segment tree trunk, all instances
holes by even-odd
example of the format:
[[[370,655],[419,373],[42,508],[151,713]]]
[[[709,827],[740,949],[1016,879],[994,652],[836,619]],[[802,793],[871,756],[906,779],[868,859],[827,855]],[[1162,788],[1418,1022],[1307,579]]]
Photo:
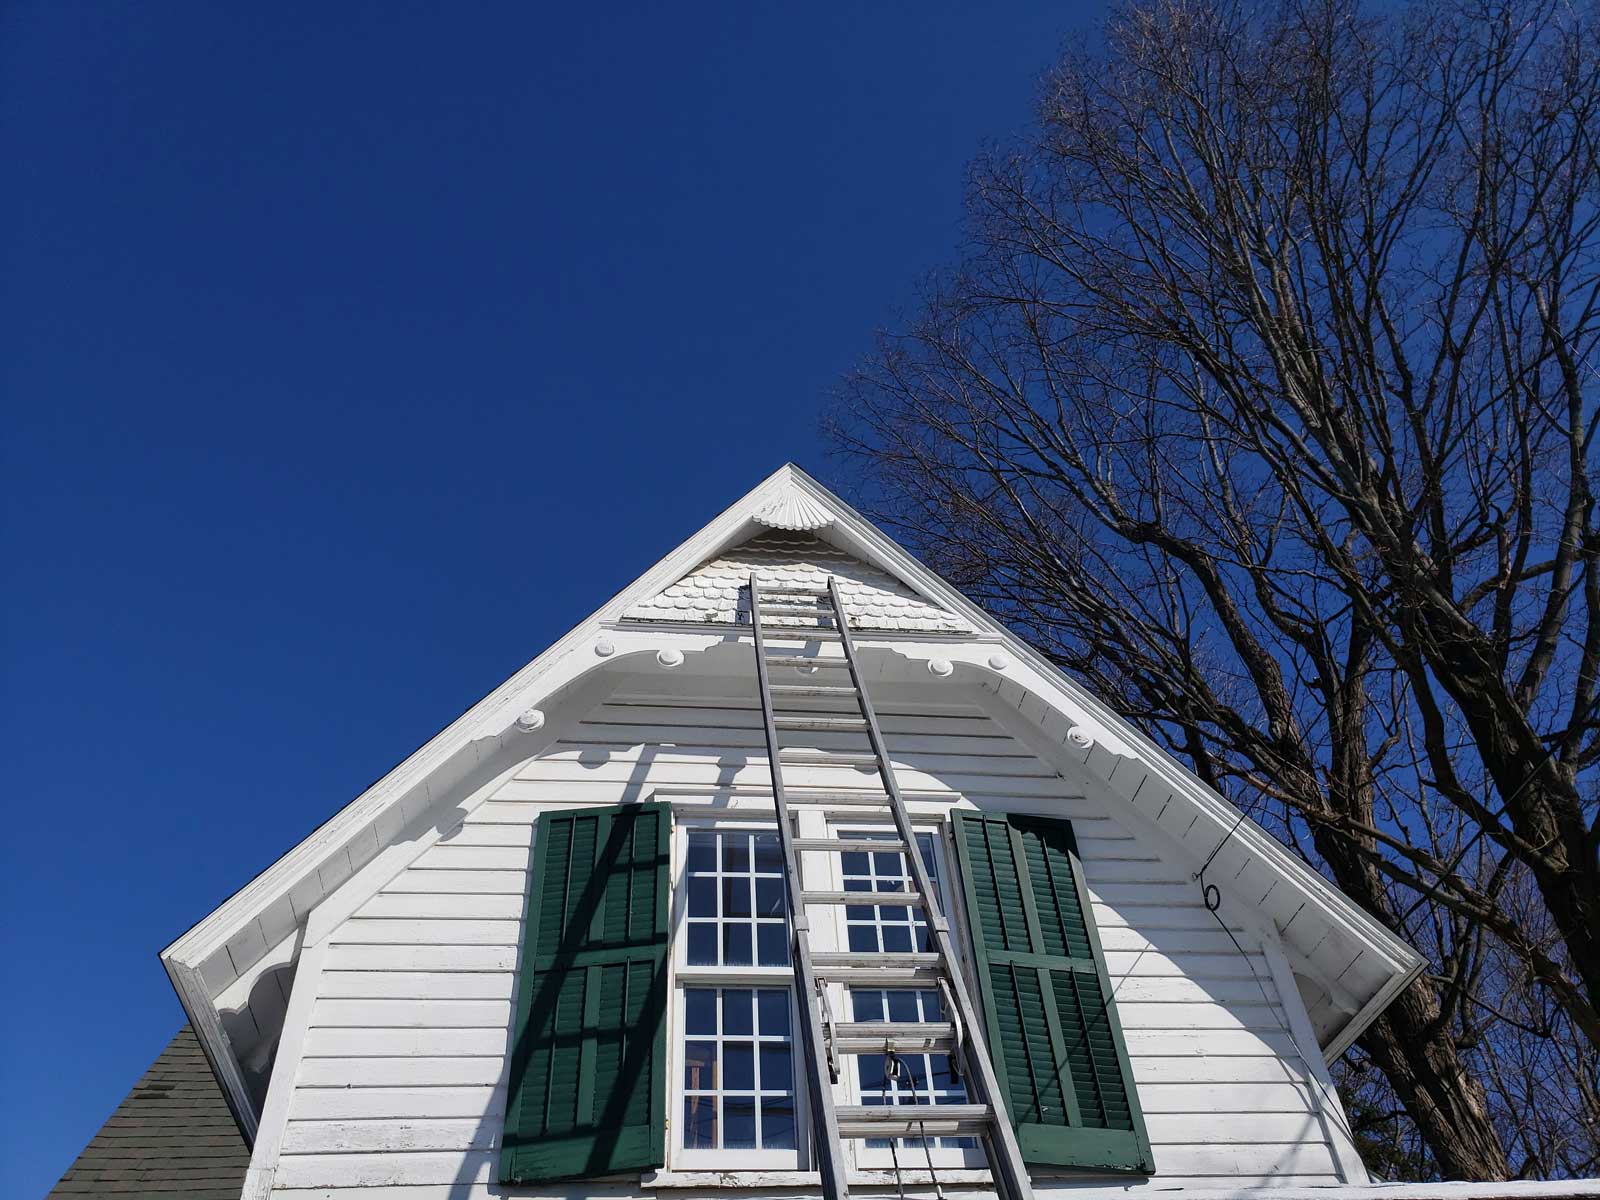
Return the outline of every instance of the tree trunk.
[[[1451,1180],[1498,1181],[1510,1178],[1510,1166],[1490,1117],[1484,1088],[1462,1063],[1458,1050],[1438,1019],[1439,1009],[1431,983],[1414,982],[1357,1041],[1387,1078],[1422,1134],[1442,1176]]]

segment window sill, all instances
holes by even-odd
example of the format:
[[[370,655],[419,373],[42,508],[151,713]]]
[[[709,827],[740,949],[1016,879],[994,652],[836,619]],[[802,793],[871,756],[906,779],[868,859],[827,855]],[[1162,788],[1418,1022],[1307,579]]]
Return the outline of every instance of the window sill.
[[[640,1175],[640,1187],[657,1189],[682,1188],[820,1188],[820,1175],[814,1171],[749,1168],[722,1171],[706,1170],[658,1170]],[[988,1169],[951,1168],[936,1170],[937,1181],[942,1184],[990,1186],[993,1181]],[[893,1186],[896,1182],[895,1172],[890,1168],[849,1169],[846,1179],[851,1186]],[[906,1184],[927,1185],[935,1182],[925,1167],[918,1169],[903,1169],[899,1178]]]

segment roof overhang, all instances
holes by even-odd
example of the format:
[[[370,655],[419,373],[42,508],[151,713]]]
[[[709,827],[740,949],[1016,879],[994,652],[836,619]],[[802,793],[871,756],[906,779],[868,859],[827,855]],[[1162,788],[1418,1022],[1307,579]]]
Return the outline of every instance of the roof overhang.
[[[314,907],[421,821],[433,806],[508,748],[532,755],[554,734],[536,714],[578,691],[592,674],[667,645],[706,650],[740,635],[728,628],[626,621],[627,608],[665,589],[700,564],[765,529],[800,526],[901,581],[915,593],[968,619],[976,633],[957,636],[858,635],[862,649],[881,648],[921,667],[940,659],[983,685],[1036,730],[1045,753],[1081,766],[1166,833],[1197,868],[1202,862],[1286,903],[1287,921],[1276,921],[1293,966],[1334,993],[1351,1017],[1323,1048],[1331,1058],[1344,1050],[1423,967],[1422,958],[1301,862],[1289,850],[1019,638],[937,576],[851,507],[791,463],[773,473],[434,737],[164,950],[162,960],[246,1137],[253,1139],[257,1114],[247,1070],[270,1052],[270,1015],[255,1022],[261,1044],[241,1048],[251,1033],[230,1033],[226,998],[247,994],[262,964],[292,964]],[[1356,971],[1356,987],[1340,982]]]

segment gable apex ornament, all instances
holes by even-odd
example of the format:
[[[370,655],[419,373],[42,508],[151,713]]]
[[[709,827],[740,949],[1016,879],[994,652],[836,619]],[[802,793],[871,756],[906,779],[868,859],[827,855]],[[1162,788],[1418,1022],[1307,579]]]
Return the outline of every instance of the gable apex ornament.
[[[752,519],[766,527],[791,531],[813,531],[833,525],[833,516],[823,505],[790,484],[782,488],[776,495],[762,503],[751,515]]]

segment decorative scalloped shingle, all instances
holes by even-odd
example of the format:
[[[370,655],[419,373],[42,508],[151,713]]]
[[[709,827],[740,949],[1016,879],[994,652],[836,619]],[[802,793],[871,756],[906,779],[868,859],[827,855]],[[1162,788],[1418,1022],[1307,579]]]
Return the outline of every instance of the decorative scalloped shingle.
[[[900,631],[973,633],[970,622],[917,594],[890,575],[809,534],[775,531],[758,536],[697,568],[658,595],[631,607],[624,615],[626,620],[704,623],[749,623],[748,579],[755,570],[763,587],[824,588],[829,575],[837,576],[851,628]],[[767,618],[766,626],[816,627],[815,618]]]

